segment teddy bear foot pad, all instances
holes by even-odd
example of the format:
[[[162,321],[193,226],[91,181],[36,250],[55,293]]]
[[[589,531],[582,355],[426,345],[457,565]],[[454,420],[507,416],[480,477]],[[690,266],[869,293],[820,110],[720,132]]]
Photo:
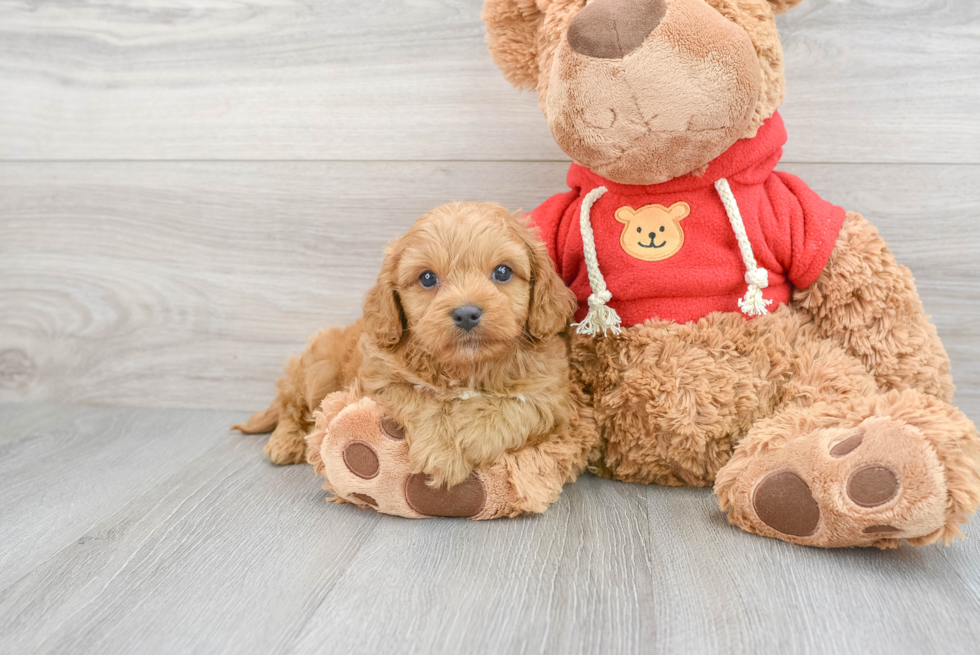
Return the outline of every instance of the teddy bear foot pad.
[[[317,448],[319,457],[310,460],[327,481],[325,488],[334,493],[333,502],[350,502],[364,508],[410,518],[440,517],[485,518],[493,502],[504,491],[493,477],[475,472],[465,481],[450,488],[430,486],[426,476],[411,471],[408,446],[403,430],[395,421],[385,416],[378,405],[367,399],[362,399],[338,412],[326,429],[309,437],[311,448]]]
[[[782,448],[761,455],[745,469],[741,477],[746,482],[736,497],[749,504],[751,511],[743,512],[750,530],[796,543],[824,547],[896,545],[899,540],[923,537],[944,525],[948,493],[942,467],[936,454],[918,430],[903,423],[884,418],[871,418],[854,428],[821,430],[793,441]]]

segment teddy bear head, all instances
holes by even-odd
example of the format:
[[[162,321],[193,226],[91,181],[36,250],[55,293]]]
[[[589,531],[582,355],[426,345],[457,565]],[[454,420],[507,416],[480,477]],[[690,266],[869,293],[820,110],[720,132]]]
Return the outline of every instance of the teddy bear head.
[[[691,173],[698,173],[739,139],[752,137],[783,101],[784,89],[783,56],[774,17],[802,0],[485,0],[483,15],[492,56],[508,80],[516,86],[537,91],[540,105],[557,144],[574,160],[603,177],[622,184],[656,184]]]

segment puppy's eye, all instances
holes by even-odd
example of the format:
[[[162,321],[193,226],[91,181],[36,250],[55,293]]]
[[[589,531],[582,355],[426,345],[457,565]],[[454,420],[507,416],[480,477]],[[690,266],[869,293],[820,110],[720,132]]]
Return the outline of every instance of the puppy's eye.
[[[513,272],[511,268],[505,265],[499,265],[494,269],[492,277],[494,281],[505,283],[510,281],[513,275]]]
[[[432,288],[438,283],[438,279],[436,275],[431,271],[424,271],[419,277],[419,281],[420,285],[424,288]]]

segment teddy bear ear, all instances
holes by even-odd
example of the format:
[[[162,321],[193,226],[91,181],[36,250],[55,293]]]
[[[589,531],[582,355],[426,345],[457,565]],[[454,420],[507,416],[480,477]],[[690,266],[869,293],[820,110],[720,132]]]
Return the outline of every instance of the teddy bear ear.
[[[690,206],[684,202],[679,202],[674,204],[669,208],[668,213],[671,219],[679,221],[687,217],[690,213]]]
[[[799,4],[803,0],[768,0],[773,7],[775,13],[780,14],[785,12]]]
[[[536,34],[543,17],[534,0],[485,0],[481,16],[487,27],[486,40],[494,61],[512,85],[527,90],[534,90],[537,86],[539,74],[537,58]]]
[[[616,210],[615,215],[616,220],[627,225],[634,216],[636,212],[630,207],[624,206]]]

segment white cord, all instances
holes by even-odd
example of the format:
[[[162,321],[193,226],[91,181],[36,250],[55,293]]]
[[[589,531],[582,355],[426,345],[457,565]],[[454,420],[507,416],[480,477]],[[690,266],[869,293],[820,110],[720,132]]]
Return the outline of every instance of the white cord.
[[[748,285],[748,289],[744,298],[738,301],[738,305],[742,312],[749,316],[760,316],[768,313],[767,306],[773,302],[763,297],[762,290],[768,287],[768,271],[758,266],[752,250],[751,244],[748,238],[740,211],[727,179],[721,178],[715,182],[715,187],[724,205],[738,244],[746,270],[744,278]]]
[[[607,187],[597,187],[588,193],[582,201],[580,216],[580,227],[583,244],[583,252],[586,263],[589,281],[592,292],[588,299],[589,310],[583,322],[573,324],[579,334],[596,335],[601,331],[604,337],[609,330],[617,335],[621,333],[621,320],[615,310],[606,304],[613,296],[608,290],[600,270],[596,251],[594,234],[591,224],[591,211],[595,202],[607,192]]]
[[[612,296],[600,271],[591,221],[591,210],[596,201],[607,192],[607,188],[601,186],[590,191],[582,201],[580,216],[580,228],[583,244],[583,251],[592,292],[588,299],[589,310],[584,320],[575,324],[578,333],[594,336],[600,332],[604,335],[609,331],[617,335],[621,333],[621,320],[615,310],[607,305]],[[744,297],[737,302],[742,312],[749,316],[760,316],[768,313],[767,307],[773,300],[764,299],[762,289],[768,288],[768,271],[757,265],[738,205],[727,179],[722,178],[715,182],[715,187],[722,201],[736,238],[746,271],[744,278],[748,288]]]

